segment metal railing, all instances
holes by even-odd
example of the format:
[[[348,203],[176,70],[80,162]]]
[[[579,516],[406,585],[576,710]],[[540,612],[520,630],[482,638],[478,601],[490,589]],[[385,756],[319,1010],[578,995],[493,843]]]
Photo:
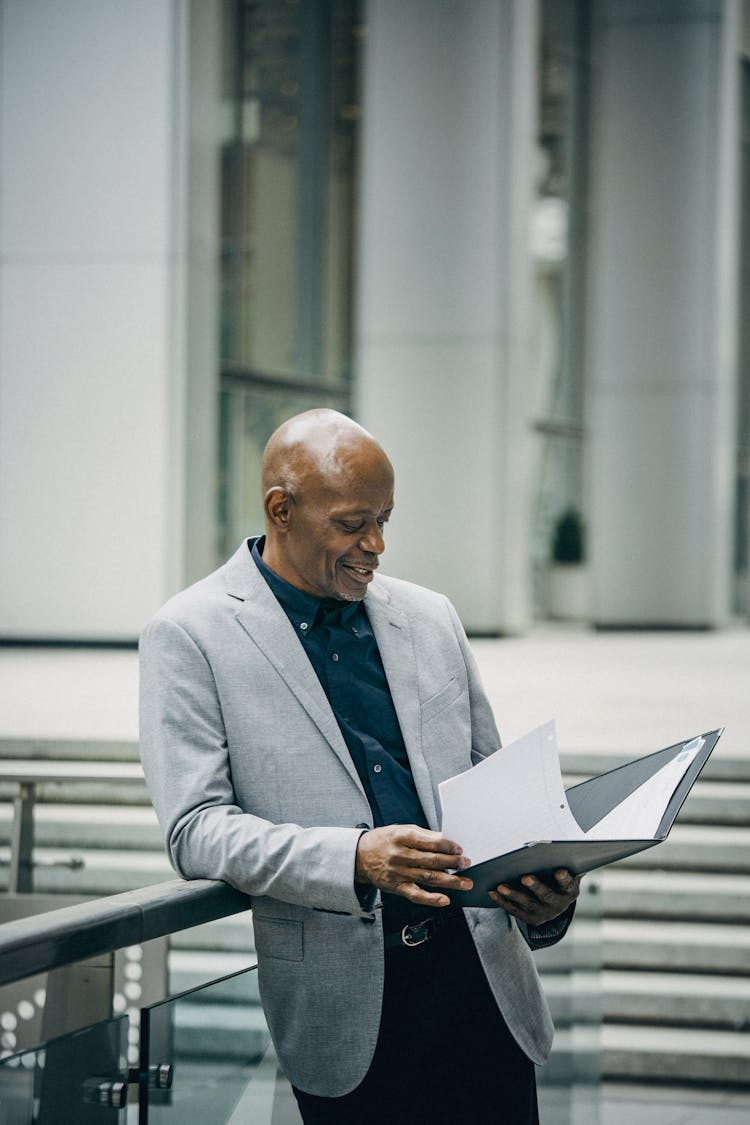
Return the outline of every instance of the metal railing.
[[[14,788],[13,805],[13,820],[10,843],[8,888],[9,893],[30,893],[33,888],[34,810],[39,786],[72,784],[143,782],[143,771],[139,762],[116,762],[42,761],[21,759],[5,761],[0,767],[0,781]]]
[[[222,882],[207,880],[187,881],[176,879],[167,882],[10,921],[0,927],[0,986],[130,946],[170,935],[178,931],[245,911],[250,908],[250,898]]]
[[[129,1125],[211,1122],[215,1125],[297,1125],[300,1121],[289,1085],[279,1073],[257,990],[256,963],[250,951],[245,969],[227,976],[211,975],[185,991],[169,994],[168,940],[176,933],[250,911],[251,898],[220,881],[175,879],[106,897],[71,902],[70,896],[33,893],[34,801],[45,794],[45,785],[141,782],[143,773],[137,763],[5,761],[0,768],[0,782],[13,789],[9,893],[0,897],[0,1119],[3,1125],[85,1125],[113,1120],[112,1110],[121,1110]],[[592,1047],[584,1036],[598,1024],[598,990],[573,977],[575,943],[571,942],[556,974],[564,1027],[571,1027],[549,1072],[558,1119],[596,1125],[596,1106],[582,1105],[581,1097],[595,1096],[599,1070],[598,1042]],[[142,975],[137,997],[125,1003],[126,972],[136,968]],[[588,947],[583,952],[590,977],[592,957]],[[15,1014],[29,1012],[36,1005],[35,1019]]]
[[[185,1119],[184,1104],[191,1067],[183,1068],[188,1079],[177,1097],[171,1092],[175,1046],[175,1006],[210,1000],[211,989],[219,985],[222,1000],[234,990],[237,1000],[258,1014],[255,1023],[245,1018],[247,1047],[245,1056],[254,1060],[245,1078],[255,1077],[258,1065],[272,1048],[252,982],[254,964],[231,978],[212,980],[177,997],[169,995],[166,939],[176,932],[249,911],[250,898],[223,883],[209,880],[184,881],[177,879],[129,892],[36,913],[41,903],[49,904],[53,896],[9,895],[0,898],[0,958],[0,1041],[5,1048],[0,1053],[0,1119],[6,1125],[30,1122],[72,1125],[111,1120],[111,1110],[127,1110],[127,1123]],[[125,971],[138,968],[138,1006],[127,1011],[115,962],[129,956]]]

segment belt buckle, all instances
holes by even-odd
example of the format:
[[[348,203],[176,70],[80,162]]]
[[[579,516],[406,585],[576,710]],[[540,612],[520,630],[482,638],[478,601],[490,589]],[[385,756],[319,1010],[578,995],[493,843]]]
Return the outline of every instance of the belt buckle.
[[[428,918],[419,923],[405,925],[401,932],[401,939],[403,944],[408,947],[415,947],[425,943],[431,939],[434,935],[435,926],[434,919]]]

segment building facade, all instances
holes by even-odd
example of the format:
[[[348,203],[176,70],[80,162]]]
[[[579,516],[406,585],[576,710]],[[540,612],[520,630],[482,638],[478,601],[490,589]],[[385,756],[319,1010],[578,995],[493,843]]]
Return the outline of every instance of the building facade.
[[[567,512],[582,529],[583,618],[601,627],[721,627],[748,613],[750,393],[750,22],[743,0],[128,0],[0,0],[0,640],[129,643],[168,594],[212,568],[262,521],[258,457],[268,433],[288,414],[320,404],[349,411],[383,441],[397,469],[397,503],[383,569],[446,591],[475,633],[518,632],[549,611],[548,572],[556,525]]]

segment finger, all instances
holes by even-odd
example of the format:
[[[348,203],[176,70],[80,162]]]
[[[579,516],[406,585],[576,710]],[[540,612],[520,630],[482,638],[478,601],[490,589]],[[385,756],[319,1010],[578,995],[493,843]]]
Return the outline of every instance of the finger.
[[[403,831],[398,840],[408,847],[421,853],[434,853],[453,857],[462,855],[462,849],[460,845],[443,837],[440,833],[425,829],[415,828]]]
[[[577,897],[580,890],[581,876],[574,876],[566,869],[560,869],[554,872],[554,876],[557,883],[559,891],[565,895]]]
[[[445,871],[462,870],[472,865],[469,858],[461,855],[421,851],[407,850],[400,856],[396,858],[396,862],[402,862],[404,866],[410,867],[416,870],[424,870]]]
[[[532,875],[527,875],[522,877],[521,882],[531,899],[546,905],[555,905],[561,896],[560,893],[541,880]]]
[[[516,887],[501,884],[495,890],[488,892],[491,898],[499,905],[512,912],[532,913],[540,908],[541,904],[537,898]]]
[[[436,871],[422,870],[412,875],[412,880],[423,886],[437,887],[456,890],[471,890],[474,882],[468,878],[458,875]]]
[[[576,879],[565,872],[564,884],[562,886],[556,873],[555,878],[558,886],[553,887],[544,881],[532,876],[524,876],[521,881],[524,887],[541,903],[559,910],[563,909],[578,896],[580,879]]]
[[[432,907],[445,907],[451,905],[451,901],[448,896],[439,892],[431,892],[413,883],[406,883],[401,885],[397,888],[396,892],[415,904]]]

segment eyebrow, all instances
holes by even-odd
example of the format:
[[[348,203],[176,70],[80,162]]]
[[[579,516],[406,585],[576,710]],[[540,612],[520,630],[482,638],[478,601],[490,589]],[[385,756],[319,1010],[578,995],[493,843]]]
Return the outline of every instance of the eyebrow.
[[[372,509],[366,508],[334,510],[331,515],[335,518],[351,518],[357,516],[363,516],[371,514],[376,514],[389,515],[393,512],[394,504],[377,513]]]

